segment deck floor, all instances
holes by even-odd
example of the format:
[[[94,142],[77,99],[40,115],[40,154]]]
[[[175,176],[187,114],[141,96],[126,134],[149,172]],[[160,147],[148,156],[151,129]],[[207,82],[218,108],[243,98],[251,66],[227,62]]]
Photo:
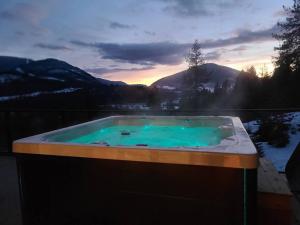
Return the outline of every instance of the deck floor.
[[[21,212],[20,205],[19,192],[17,174],[16,161],[14,157],[10,156],[0,156],[0,225],[21,225]]]
[[[258,211],[259,225],[300,225],[300,204],[293,195],[290,191],[286,177],[284,173],[278,173],[272,163],[264,158],[260,158],[259,162],[260,165],[258,169]]]
[[[269,161],[264,158],[260,158],[259,161],[260,167],[259,165],[258,172],[258,192],[271,193],[275,194],[292,195],[288,186],[288,183],[285,174],[279,174],[276,169],[273,165],[271,161]]]

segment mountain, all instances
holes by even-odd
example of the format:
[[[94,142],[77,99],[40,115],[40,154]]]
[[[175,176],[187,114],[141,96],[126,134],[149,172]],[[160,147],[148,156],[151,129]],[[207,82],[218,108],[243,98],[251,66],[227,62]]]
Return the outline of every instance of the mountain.
[[[132,86],[120,81],[112,81],[95,77],[81,69],[73,66],[63,61],[51,58],[42,60],[32,60],[23,58],[0,56],[0,107],[20,108],[61,107],[75,107],[79,108],[98,107],[112,104],[120,102],[136,102],[134,101],[144,102],[147,97],[147,88],[143,88]]]
[[[196,76],[188,70],[160,79],[152,84],[150,88],[143,85],[129,85],[120,81],[111,81],[95,77],[81,69],[73,66],[63,61],[50,58],[42,60],[32,60],[23,58],[9,57],[2,56],[0,59],[0,106],[13,108],[20,107],[45,107],[49,108],[58,107],[96,108],[114,104],[129,104],[150,102],[155,104],[159,101],[178,101],[189,95],[186,91],[192,90],[195,88],[213,90],[216,84],[222,85],[227,80],[227,88],[233,85],[240,71],[214,64],[206,64],[199,67],[199,72]],[[177,91],[175,96],[173,90]],[[158,90],[151,87],[156,87]]]
[[[127,85],[125,82],[121,81],[114,81],[108,80],[101,78],[97,78],[100,83],[108,85],[117,86],[122,86]]]
[[[9,56],[0,56],[0,73],[2,73],[18,67],[19,66],[32,62],[32,60],[24,58],[13,57]]]
[[[80,89],[85,88],[91,89],[92,88],[99,88],[105,86],[112,86],[127,85],[123,83],[96,78],[86,72],[63,61],[51,58],[47,59],[34,61],[29,59],[1,56],[0,59],[0,95],[5,96],[7,95],[26,94],[39,91],[56,91],[68,88]]]
[[[28,59],[14,57],[0,56],[0,83],[9,82],[13,81],[20,80],[26,81],[29,77],[34,78],[38,80],[48,80],[60,82],[82,83],[100,83],[104,85],[120,85],[120,82],[111,81],[103,79],[98,79],[94,77],[86,72],[63,61],[51,58],[42,60],[35,61]]]
[[[199,66],[199,73],[195,76],[193,76],[193,72],[186,70],[180,72],[160,79],[153,83],[150,87],[155,87],[160,89],[171,90],[181,90],[190,89],[195,86],[201,89],[207,89],[213,91],[216,85],[216,84],[221,85],[226,81],[230,88],[233,86],[240,71],[225,66],[221,66],[216,64],[208,63],[203,65]]]

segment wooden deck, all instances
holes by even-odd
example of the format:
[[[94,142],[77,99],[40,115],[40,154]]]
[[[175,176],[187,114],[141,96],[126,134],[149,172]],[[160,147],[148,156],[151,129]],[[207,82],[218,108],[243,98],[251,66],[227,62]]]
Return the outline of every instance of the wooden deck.
[[[272,163],[264,158],[259,158],[260,165],[258,169],[258,225],[289,225],[293,224],[293,220],[292,199],[293,195],[290,191],[285,174],[279,174],[276,170]]]
[[[267,193],[279,194],[288,195],[292,195],[288,186],[288,183],[285,174],[279,174],[276,169],[273,165],[272,162],[269,161],[264,158],[260,158],[259,161],[260,164],[258,170],[258,192]]]

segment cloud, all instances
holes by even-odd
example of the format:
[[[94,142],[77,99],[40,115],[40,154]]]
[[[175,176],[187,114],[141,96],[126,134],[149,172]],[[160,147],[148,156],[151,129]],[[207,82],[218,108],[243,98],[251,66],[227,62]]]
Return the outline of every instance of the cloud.
[[[154,32],[148,31],[144,31],[144,33],[151,36],[155,36],[157,34]]]
[[[134,64],[145,65],[153,65],[157,64],[170,65],[175,65],[180,64],[183,60],[186,53],[190,45],[188,44],[180,44],[167,42],[147,43],[118,44],[114,43],[87,43],[79,41],[72,41],[71,43],[79,46],[96,48],[104,60],[105,59],[109,59],[114,60],[120,62],[125,62]]]
[[[15,35],[20,36],[25,36],[25,32],[21,31],[17,31],[16,30]]]
[[[143,65],[155,65],[159,64],[166,65],[177,65],[183,62],[188,49],[192,46],[192,43],[175,43],[167,42],[145,43],[118,44],[116,43],[88,43],[80,41],[71,41],[72,44],[83,47],[95,48],[99,53],[103,59],[110,59],[115,61]],[[277,31],[277,26],[272,27],[264,30],[255,31],[243,29],[236,30],[233,37],[223,39],[209,40],[200,43],[203,49],[211,49],[252,43],[263,42],[273,40],[272,33]],[[221,51],[214,52],[210,52],[207,56],[209,60],[215,60],[219,58],[223,52]],[[231,51],[241,51],[246,50],[246,46],[239,46],[230,50]]]
[[[240,45],[240,46],[230,49],[229,51],[234,52],[244,51],[248,49],[248,47],[244,45]]]
[[[85,71],[98,75],[100,75],[110,73],[114,73],[124,71],[141,71],[154,69],[154,67],[152,66],[145,66],[147,67],[135,68],[121,68],[117,67],[111,68],[100,67],[94,68],[86,68]]]
[[[221,9],[230,9],[238,7],[251,8],[252,6],[252,0],[225,0],[227,1],[221,0],[216,0],[215,2],[217,7]]]
[[[50,31],[45,27],[47,26],[41,26],[41,21],[47,16],[47,12],[37,4],[28,3],[22,2],[24,3],[17,3],[12,5],[11,7],[4,10],[0,10],[0,23],[1,21],[5,22],[2,27],[11,28],[17,28],[17,30],[25,33],[35,37],[46,34]]]
[[[110,28],[115,29],[132,29],[136,27],[137,26],[131,25],[129,25],[116,22],[111,22],[109,25]]]
[[[261,42],[273,40],[272,34],[277,32],[278,31],[278,27],[276,25],[272,27],[264,30],[253,31],[245,29],[240,29],[235,32],[235,36],[228,38],[225,39],[209,40],[202,42],[202,47],[205,48],[212,48],[223,47],[247,43],[257,42]]]
[[[69,42],[71,43],[78,46],[85,47],[95,47],[95,44],[91,43],[84,42],[79,40],[73,40]]]
[[[209,60],[209,61],[213,60],[212,61],[220,59],[221,55],[221,52],[219,51],[212,51],[214,52],[209,52],[206,54],[205,55],[205,60]]]
[[[44,17],[44,14],[40,8],[35,5],[28,3],[17,3],[8,9],[0,12],[0,18],[3,19],[7,20],[20,22],[25,23],[27,23],[32,26],[37,26],[42,18]]]
[[[165,6],[164,11],[172,13],[175,15],[185,17],[205,16],[213,15],[212,12],[207,9],[203,1],[193,0],[185,1],[187,0],[160,0],[168,4]]]
[[[246,6],[244,7],[249,8],[251,4],[249,0],[213,0],[215,1],[207,0],[158,0],[165,3],[166,5],[163,9],[164,11],[169,12],[177,16],[186,17],[195,17],[208,16],[212,16],[214,15],[216,10],[232,10],[233,8]]]
[[[52,44],[38,43],[33,46],[35,47],[44,49],[53,50],[73,50],[70,48],[65,46]]]
[[[279,10],[275,12],[274,11],[273,17],[285,17],[289,16],[289,11],[285,10],[283,8]]]

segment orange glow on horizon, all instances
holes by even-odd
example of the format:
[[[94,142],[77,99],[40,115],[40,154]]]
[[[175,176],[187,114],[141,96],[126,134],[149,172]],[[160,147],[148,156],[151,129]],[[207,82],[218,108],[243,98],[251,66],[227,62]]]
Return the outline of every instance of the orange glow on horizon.
[[[128,84],[143,84],[149,86],[154,82],[164,77],[175,74],[182,71],[187,69],[187,64],[183,63],[179,65],[170,66],[164,65],[160,65],[153,69],[137,71],[123,71],[107,74],[103,78],[115,81],[122,81]],[[272,62],[271,58],[260,58],[262,59],[236,61],[236,63],[216,62],[216,64],[223,65],[238,70],[244,70],[253,65],[256,69],[258,76],[261,72],[263,67],[265,67],[268,73],[271,75],[274,69],[274,65]]]
[[[115,81],[122,81],[128,84],[143,84],[148,86],[152,84],[154,82],[162,78],[167,76],[172,75],[186,69],[186,67],[183,63],[179,65],[171,66],[160,65],[153,69],[146,70],[140,71],[122,71],[114,73],[108,74],[107,73],[104,79],[107,79]]]
[[[273,62],[270,60],[253,60],[255,61],[250,61],[237,63],[231,64],[224,64],[224,66],[227,66],[240,71],[243,70],[245,70],[251,66],[254,66],[256,70],[257,75],[259,76],[264,68],[265,72],[272,74],[275,68]]]

